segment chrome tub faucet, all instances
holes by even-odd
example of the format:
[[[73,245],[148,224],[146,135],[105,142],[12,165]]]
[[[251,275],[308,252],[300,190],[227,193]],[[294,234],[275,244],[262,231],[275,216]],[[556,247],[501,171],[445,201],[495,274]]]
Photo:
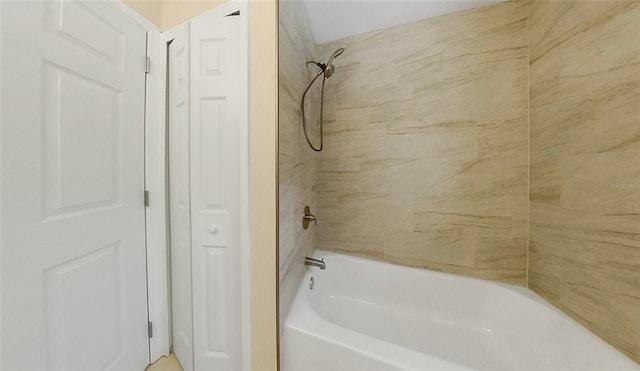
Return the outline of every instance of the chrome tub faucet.
[[[306,266],[314,266],[320,268],[321,270],[325,270],[326,266],[324,259],[317,259],[309,257],[305,257],[305,258],[304,262]]]

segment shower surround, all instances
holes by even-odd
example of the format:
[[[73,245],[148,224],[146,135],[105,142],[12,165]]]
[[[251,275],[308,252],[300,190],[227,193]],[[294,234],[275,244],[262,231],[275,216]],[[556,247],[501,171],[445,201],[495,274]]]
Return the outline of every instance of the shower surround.
[[[528,169],[527,2],[511,2],[412,23],[320,45],[318,55],[323,58],[339,47],[347,48],[337,65],[334,77],[327,81],[325,101],[325,150],[320,154],[317,178],[318,204],[317,248],[338,251],[396,263],[512,283],[526,286],[528,209]]]
[[[530,43],[530,134],[531,189],[529,287],[584,325],[640,363],[640,2],[531,1],[529,5]]]
[[[640,1],[515,1],[439,17],[314,46],[301,3],[281,1],[280,168],[281,318],[287,315],[293,295],[303,276],[302,257],[317,247],[389,262],[527,286],[640,364]],[[306,58],[324,60],[340,46],[347,50],[336,62],[336,73],[327,83],[325,95],[325,150],[317,156],[305,143],[300,126],[298,100],[312,74],[303,68]],[[314,203],[317,196],[318,230],[301,230],[302,202]]]

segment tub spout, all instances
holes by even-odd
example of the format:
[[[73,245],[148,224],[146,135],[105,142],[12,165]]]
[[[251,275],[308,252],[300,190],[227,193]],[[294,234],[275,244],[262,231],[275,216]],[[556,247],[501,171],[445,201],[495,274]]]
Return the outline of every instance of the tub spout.
[[[325,270],[326,266],[324,259],[317,259],[309,257],[305,257],[305,262],[304,260],[305,265],[309,266],[313,266],[318,267],[322,270]]]

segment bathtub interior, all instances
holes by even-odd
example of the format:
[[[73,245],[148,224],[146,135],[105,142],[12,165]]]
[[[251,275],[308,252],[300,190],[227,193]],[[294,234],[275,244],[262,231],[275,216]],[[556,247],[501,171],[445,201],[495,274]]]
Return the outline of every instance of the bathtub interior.
[[[638,369],[635,364],[619,352],[529,290],[521,287],[382,263],[318,250],[314,257],[325,259],[327,270],[309,269],[295,300],[306,301],[315,315],[341,328],[417,352],[430,355],[459,365],[482,370],[511,369],[607,369]],[[314,277],[314,289],[309,289],[309,279]]]

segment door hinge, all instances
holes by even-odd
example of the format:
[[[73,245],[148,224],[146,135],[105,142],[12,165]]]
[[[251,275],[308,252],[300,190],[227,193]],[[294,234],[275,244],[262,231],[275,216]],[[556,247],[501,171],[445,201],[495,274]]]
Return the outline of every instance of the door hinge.
[[[153,327],[152,322],[149,321],[148,324],[148,335],[149,339],[153,338]]]
[[[149,205],[149,192],[150,191],[146,190],[144,192],[144,203],[145,207],[148,207]]]
[[[146,57],[145,62],[145,73],[149,73],[150,71],[150,66],[151,62],[150,57]]]

